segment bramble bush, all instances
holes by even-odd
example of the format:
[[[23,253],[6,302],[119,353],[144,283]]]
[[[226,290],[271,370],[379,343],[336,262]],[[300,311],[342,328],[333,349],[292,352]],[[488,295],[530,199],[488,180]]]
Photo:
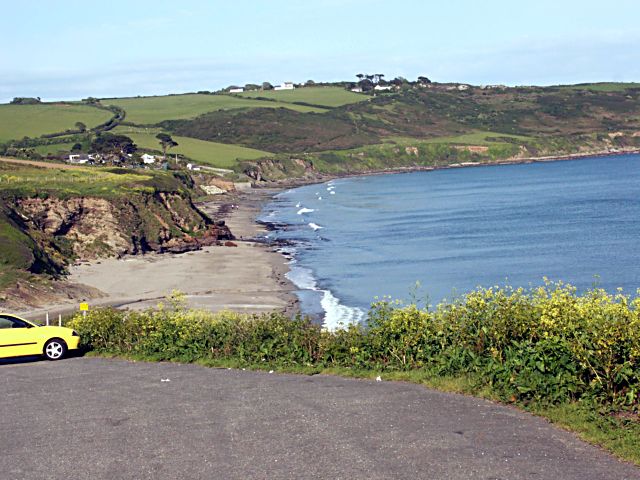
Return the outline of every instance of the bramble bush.
[[[142,357],[157,360],[233,360],[248,364],[266,363],[273,366],[342,367],[388,371],[421,369],[431,375],[446,376],[470,375],[482,387],[487,386],[507,401],[559,403],[571,400],[587,399],[614,406],[638,410],[640,403],[640,298],[593,289],[579,296],[573,286],[547,281],[544,286],[531,290],[496,287],[476,290],[453,301],[430,309],[383,300],[372,305],[366,325],[353,325],[334,332],[328,332],[304,317],[289,318],[281,314],[250,315],[227,312],[214,313],[187,309],[178,292],[171,296],[166,304],[142,312],[99,309],[72,319],[68,325],[80,332],[83,343],[98,352]]]

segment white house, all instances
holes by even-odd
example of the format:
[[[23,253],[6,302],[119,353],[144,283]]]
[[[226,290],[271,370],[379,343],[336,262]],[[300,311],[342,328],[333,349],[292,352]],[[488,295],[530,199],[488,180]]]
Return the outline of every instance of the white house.
[[[201,167],[197,165],[191,163],[187,163],[186,167],[187,167],[188,170],[195,171],[200,171],[201,169]]]
[[[389,85],[376,85],[374,88],[375,91],[389,91],[393,89],[393,86]]]
[[[458,90],[460,91],[464,91],[469,89],[470,87],[471,86],[464,84],[462,84],[458,86]]]
[[[274,90],[292,90],[295,88],[293,82],[285,82],[281,85],[277,86],[274,87]]]
[[[69,163],[78,164],[85,164],[89,162],[91,160],[87,154],[70,154],[68,157],[68,161]]]
[[[352,93],[353,92],[358,93],[362,93],[363,91],[361,87],[359,86],[355,86],[357,87],[351,88]]]
[[[240,87],[236,88],[233,88],[229,89],[229,93],[240,93],[244,92],[244,88]]]
[[[151,164],[155,163],[156,159],[157,158],[153,155],[150,155],[146,153],[142,155],[141,158],[144,164]]]

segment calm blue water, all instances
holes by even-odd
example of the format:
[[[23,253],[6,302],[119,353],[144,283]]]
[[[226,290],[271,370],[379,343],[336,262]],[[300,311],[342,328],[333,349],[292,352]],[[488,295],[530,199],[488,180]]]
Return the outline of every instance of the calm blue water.
[[[507,284],[526,287],[542,284],[542,277],[569,282],[583,290],[597,284],[611,291],[620,286],[628,293],[635,293],[640,284],[640,154],[558,162],[445,170],[341,179],[279,193],[264,209],[260,219],[289,225],[285,229],[271,233],[270,238],[294,240],[292,269],[289,276],[298,285],[303,312],[319,316],[331,329],[341,322],[360,321],[376,296],[389,295],[394,298],[408,299],[417,280],[423,285],[418,296],[428,295],[432,304],[477,287]]]

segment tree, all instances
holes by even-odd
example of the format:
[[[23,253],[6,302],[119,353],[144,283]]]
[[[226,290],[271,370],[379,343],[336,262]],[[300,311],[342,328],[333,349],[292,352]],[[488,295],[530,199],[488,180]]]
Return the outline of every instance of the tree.
[[[71,151],[74,152],[82,151],[82,145],[80,143],[76,143],[72,146]]]
[[[372,90],[374,89],[374,84],[371,80],[367,78],[359,81],[358,84],[364,93]]]
[[[244,87],[245,90],[250,91],[258,90],[260,89],[260,85],[248,83]]]
[[[263,82],[262,85],[262,90],[273,90],[274,88],[272,84],[268,82]]]
[[[418,79],[419,82],[423,84],[427,84],[431,83],[431,80],[427,77],[423,76],[419,76]]]
[[[400,87],[408,83],[408,81],[404,78],[400,76],[395,78],[388,83],[390,83],[396,86]]]
[[[365,76],[365,75],[361,73],[357,74],[356,76],[359,80],[360,82]]]
[[[30,105],[42,103],[40,97],[15,97],[10,103],[10,104],[19,105]]]
[[[171,148],[178,146],[178,143],[174,141],[170,135],[165,133],[158,133],[155,138],[158,139],[163,151],[163,159],[166,160],[166,152]]]
[[[129,154],[133,154],[137,149],[137,147],[131,138],[124,135],[117,135],[109,133],[101,133],[91,142],[90,150],[98,153],[116,155],[121,158]]]
[[[310,79],[305,82],[305,86],[313,86],[317,83],[311,79]]]
[[[75,124],[76,129],[80,131],[81,132],[85,132],[87,129],[86,125],[82,122],[77,121]]]

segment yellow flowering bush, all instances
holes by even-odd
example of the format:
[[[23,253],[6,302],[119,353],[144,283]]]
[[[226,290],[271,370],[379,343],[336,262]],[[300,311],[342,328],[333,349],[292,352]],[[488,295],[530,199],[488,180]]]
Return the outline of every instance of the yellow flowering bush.
[[[68,325],[79,331],[83,342],[97,351],[137,355],[147,358],[191,361],[199,359],[233,359],[249,363],[332,366],[402,370],[423,369],[434,375],[474,374],[479,381],[512,400],[555,402],[584,398],[638,409],[640,393],[640,295],[633,298],[620,292],[610,294],[601,289],[593,289],[580,296],[572,286],[547,281],[544,286],[531,290],[497,287],[476,290],[451,302],[430,309],[384,300],[373,303],[366,325],[356,325],[330,333],[308,319],[291,319],[281,314],[247,315],[230,312],[213,313],[187,309],[180,294],[174,292],[166,304],[143,312],[121,311],[110,309],[94,310],[86,316],[75,316]]]

